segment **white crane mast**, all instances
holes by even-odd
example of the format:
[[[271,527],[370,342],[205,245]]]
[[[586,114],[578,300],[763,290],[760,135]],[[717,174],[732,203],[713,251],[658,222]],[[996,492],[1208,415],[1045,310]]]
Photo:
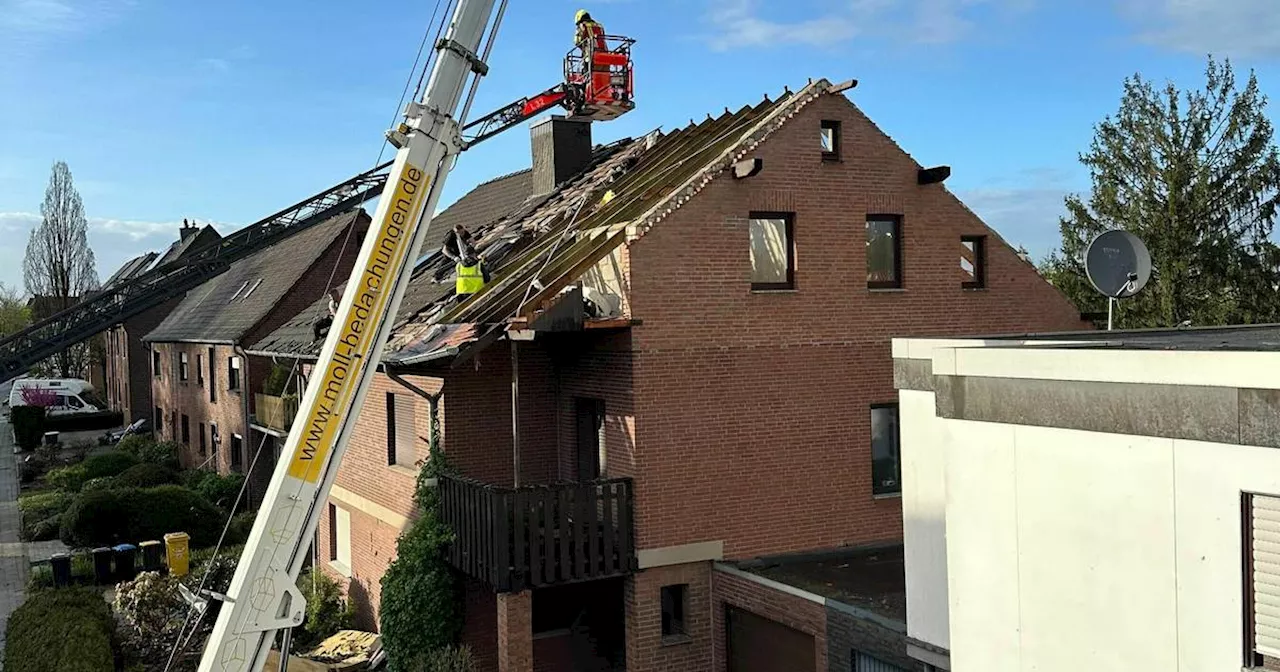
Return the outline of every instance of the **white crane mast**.
[[[277,630],[301,625],[305,612],[304,600],[295,584],[352,431],[375,372],[454,157],[462,149],[456,113],[470,75],[482,76],[487,69],[476,54],[493,12],[495,0],[459,0],[450,25],[437,48],[437,57],[422,101],[409,103],[404,124],[388,134],[399,149],[386,185],[304,396],[199,666],[200,672],[260,672]]]

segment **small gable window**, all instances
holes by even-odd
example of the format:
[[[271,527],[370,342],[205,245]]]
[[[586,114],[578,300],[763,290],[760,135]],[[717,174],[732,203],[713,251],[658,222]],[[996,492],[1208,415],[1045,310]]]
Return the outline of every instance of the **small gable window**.
[[[824,161],[839,161],[841,157],[840,155],[841,135],[841,123],[836,120],[823,120],[821,123],[821,139],[822,157]]]

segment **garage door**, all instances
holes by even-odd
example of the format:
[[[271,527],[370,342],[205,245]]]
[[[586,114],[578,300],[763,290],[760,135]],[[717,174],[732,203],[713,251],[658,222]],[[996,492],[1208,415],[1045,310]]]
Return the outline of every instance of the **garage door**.
[[[729,672],[816,672],[814,636],[734,607],[727,607],[726,622]]]

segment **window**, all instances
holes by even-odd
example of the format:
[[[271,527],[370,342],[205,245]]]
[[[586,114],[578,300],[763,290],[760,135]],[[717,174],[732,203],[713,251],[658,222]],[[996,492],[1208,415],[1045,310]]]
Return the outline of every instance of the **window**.
[[[902,287],[902,264],[901,217],[896,215],[869,215],[867,219],[867,257],[868,289],[894,289]]]
[[[349,573],[351,568],[350,527],[350,513],[345,509],[329,504],[330,520],[330,560],[345,574]]]
[[[387,436],[387,453],[388,465],[413,466],[416,461],[415,449],[416,423],[414,400],[406,395],[399,395],[388,392],[386,396]]]
[[[249,286],[250,282],[246,280],[237,290],[229,300],[228,303],[232,302],[239,298],[246,288]]]
[[[190,441],[189,418],[186,414],[181,414],[181,442],[184,444],[189,445]]]
[[[197,384],[202,387],[204,383],[204,377],[203,356],[197,353],[196,358],[196,368]]]
[[[900,474],[900,456],[898,416],[898,403],[872,405],[871,410],[872,474],[873,496],[892,495],[901,493]]]
[[[162,378],[162,354],[157,350],[153,350],[152,365],[153,363],[153,374],[155,378]]]
[[[963,275],[962,287],[966,289],[977,289],[985,287],[985,236],[961,236],[961,254],[960,265]]]
[[[686,635],[686,624],[685,619],[687,592],[688,584],[667,585],[661,588],[661,632],[663,637],[676,637]]]
[[[1242,497],[1241,511],[1242,517],[1244,581],[1243,589],[1245,622],[1243,632],[1245,667],[1275,669],[1270,663],[1280,661],[1280,633],[1270,624],[1274,622],[1274,604],[1280,603],[1280,568],[1269,559],[1274,557],[1274,544],[1268,541],[1280,524],[1280,497],[1245,493]]]
[[[203,457],[207,456],[208,452],[208,448],[205,431],[205,423],[198,423],[198,438],[200,454]]]
[[[751,290],[786,290],[794,288],[794,256],[793,227],[794,215],[789,213],[751,213],[750,218],[750,254],[752,270]]]
[[[241,298],[242,301],[245,300],[262,284],[263,280],[258,278],[247,290]]]
[[[231,440],[230,453],[231,451],[231,470],[238,473],[243,473],[244,462],[243,451],[243,440],[240,434],[233,434]]]
[[[821,123],[821,135],[822,157],[823,161],[840,161],[841,127],[840,121],[835,120],[823,120]]]
[[[601,478],[602,466],[606,464],[603,448],[605,444],[603,439],[604,421],[604,401],[599,399],[585,398],[575,398],[576,429],[576,457],[577,473],[579,482],[588,482]]]
[[[214,348],[210,347],[208,351],[209,379],[209,396],[210,402],[217,402],[217,386],[215,361],[216,361]]]
[[[179,381],[187,381],[189,378],[189,361],[187,352],[179,353]]]
[[[228,390],[236,391],[240,389],[241,358],[237,356],[229,357]]]
[[[74,396],[65,397],[66,401],[66,405],[70,407],[76,409],[81,408],[85,405],[78,397]]]
[[[854,650],[851,656],[853,664],[853,672],[909,672],[907,670],[860,651]]]

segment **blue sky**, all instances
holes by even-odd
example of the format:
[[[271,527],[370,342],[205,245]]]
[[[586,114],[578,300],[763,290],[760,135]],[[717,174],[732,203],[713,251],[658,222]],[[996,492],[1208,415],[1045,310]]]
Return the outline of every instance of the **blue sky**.
[[[129,256],[168,245],[184,216],[231,231],[374,165],[434,2],[235,0],[201,3],[148,0],[0,0],[0,283],[21,286],[21,258],[54,160],[67,160],[84,200],[100,276],[106,278]],[[1255,67],[1265,92],[1280,88],[1280,2],[1260,0],[607,0],[586,5],[610,32],[636,37],[638,110],[595,131],[598,142],[676,126],[804,84],[809,77],[861,80],[849,96],[921,163],[952,165],[951,187],[1007,239],[1040,257],[1055,245],[1062,196],[1089,184],[1075,157],[1088,146],[1094,124],[1117,108],[1123,77],[1132,73],[1198,87],[1206,53],[1230,56],[1241,75]],[[578,1],[513,0],[475,108],[479,113],[556,83]],[[481,181],[529,165],[527,129],[519,128],[466,153],[451,176],[442,203],[447,204]]]

